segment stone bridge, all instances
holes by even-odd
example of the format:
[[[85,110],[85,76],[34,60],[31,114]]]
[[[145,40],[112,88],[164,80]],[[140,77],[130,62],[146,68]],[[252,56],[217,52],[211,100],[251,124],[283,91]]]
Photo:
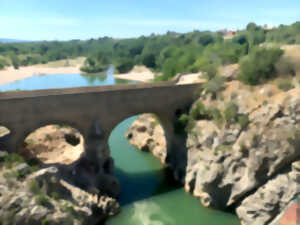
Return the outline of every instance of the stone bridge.
[[[103,158],[103,154],[109,154],[108,144],[108,139],[113,129],[122,121],[132,116],[144,113],[153,113],[157,115],[164,129],[166,137],[168,152],[174,147],[174,130],[173,125],[177,115],[185,110],[196,98],[200,91],[200,84],[175,85],[172,83],[163,83],[140,84],[132,85],[110,86],[85,87],[62,89],[54,89],[30,91],[0,92],[0,125],[8,128],[11,133],[0,140],[0,149],[4,149],[13,152],[17,152],[29,134],[39,128],[50,124],[67,125],[71,126],[79,130],[85,139],[86,148],[85,153],[86,157],[92,160]]]

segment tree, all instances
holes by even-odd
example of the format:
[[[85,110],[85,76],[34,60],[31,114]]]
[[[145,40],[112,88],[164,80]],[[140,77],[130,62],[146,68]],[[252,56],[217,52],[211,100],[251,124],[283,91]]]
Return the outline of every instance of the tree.
[[[10,56],[11,62],[13,66],[15,69],[19,69],[20,62],[18,56],[16,54],[12,53]]]
[[[148,53],[149,54],[142,55],[142,64],[146,66],[146,67],[153,68],[156,66],[156,62],[154,61],[156,61],[155,56],[154,54]]]
[[[240,64],[240,69],[241,71],[239,76],[242,81],[248,84],[252,85],[256,85],[260,83],[264,80],[267,80],[272,78],[276,75],[275,70],[275,65],[283,54],[283,50],[282,50],[278,48],[266,48],[256,47],[251,51],[249,55],[241,60],[239,64]]]
[[[247,31],[256,31],[258,27],[257,26],[254,22],[250,22],[249,24],[248,22],[247,28],[246,26]]]

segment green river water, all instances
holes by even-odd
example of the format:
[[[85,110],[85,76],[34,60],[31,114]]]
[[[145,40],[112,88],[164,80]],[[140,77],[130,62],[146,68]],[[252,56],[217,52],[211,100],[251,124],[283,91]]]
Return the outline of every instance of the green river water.
[[[235,215],[202,207],[199,200],[186,193],[182,187],[171,179],[171,173],[162,166],[158,160],[153,157],[150,153],[140,152],[130,145],[124,136],[125,132],[137,117],[132,117],[122,122],[113,132],[109,140],[109,145],[111,150],[111,154],[115,161],[115,172],[121,183],[121,194],[119,200],[122,207],[121,213],[107,221],[105,225],[239,225],[239,221]],[[128,82],[121,80],[114,79],[112,75],[113,70],[109,70],[107,74],[90,75],[70,74],[36,76],[8,84],[0,86],[0,91],[14,90],[18,89],[23,90],[28,90],[52,88],[59,88],[85,86],[122,84]]]

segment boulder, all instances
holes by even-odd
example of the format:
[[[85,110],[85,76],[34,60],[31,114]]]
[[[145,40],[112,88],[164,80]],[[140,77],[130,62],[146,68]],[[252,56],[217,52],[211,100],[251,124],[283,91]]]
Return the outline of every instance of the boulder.
[[[237,79],[237,77],[239,70],[239,65],[237,64],[233,64],[225,66],[224,66],[220,68],[218,72],[219,72],[220,76],[224,77],[226,81],[231,81]]]
[[[164,134],[164,131],[162,127],[154,116],[150,114],[143,114],[134,122],[126,133],[126,137],[128,138],[130,143],[138,149],[142,151],[150,151],[156,157],[164,164],[166,163],[166,159],[167,151],[166,142]]]
[[[298,188],[300,184],[300,173],[299,169],[300,161],[292,163],[292,171],[283,172],[272,179],[268,180],[268,182],[260,187],[255,193],[246,197],[236,209],[237,214],[241,220],[246,225],[257,225],[278,224],[275,222],[279,220],[278,214],[281,219],[290,207],[293,200],[297,198],[300,193],[300,189]],[[291,224],[297,221],[290,221],[290,225]]]

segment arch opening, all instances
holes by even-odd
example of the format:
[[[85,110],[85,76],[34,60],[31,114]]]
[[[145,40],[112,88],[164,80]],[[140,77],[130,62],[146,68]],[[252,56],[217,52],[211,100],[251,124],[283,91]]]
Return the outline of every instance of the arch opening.
[[[168,137],[164,134],[168,132],[162,119],[159,115],[151,114],[141,114],[126,119],[121,122],[114,128],[109,137],[109,145],[111,157],[114,159],[115,169],[115,175],[120,182],[121,186],[121,193],[119,199],[120,205],[126,205],[138,200],[141,200],[159,194],[173,190],[179,186],[174,180],[170,170],[165,166],[165,162],[167,154]]]
[[[11,134],[11,130],[7,127],[0,124],[0,151],[4,151],[8,150],[6,149],[7,145],[6,147],[6,142],[9,137]]]
[[[84,151],[84,139],[82,134],[76,129],[72,127],[65,124],[61,125],[57,124],[52,124],[41,127],[33,131],[26,137],[22,146],[20,150],[21,155],[28,160],[36,160],[43,164],[60,164],[69,165],[73,163],[78,160]]]

